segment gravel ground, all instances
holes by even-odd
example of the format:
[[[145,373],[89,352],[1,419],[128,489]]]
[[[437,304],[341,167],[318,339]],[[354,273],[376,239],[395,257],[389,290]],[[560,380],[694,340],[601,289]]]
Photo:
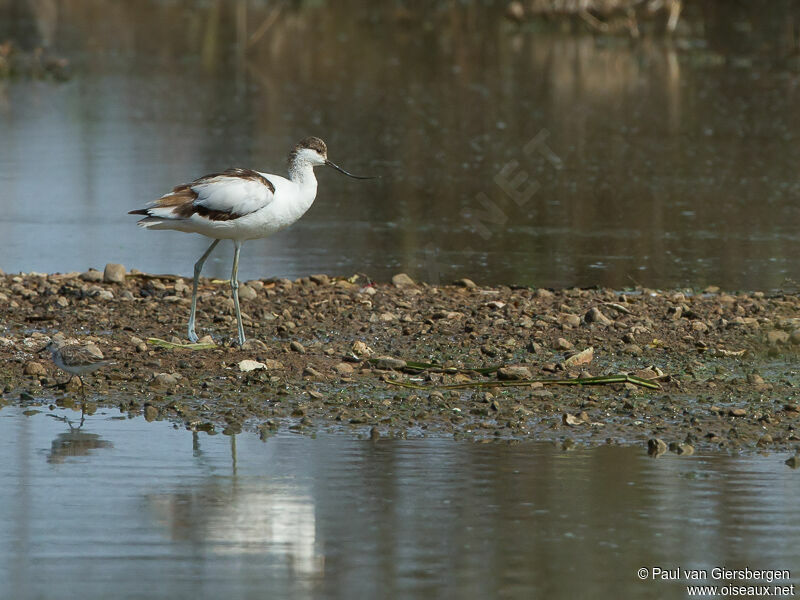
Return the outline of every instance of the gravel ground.
[[[735,451],[785,450],[798,447],[800,416],[797,361],[800,344],[800,299],[795,293],[726,293],[712,287],[701,292],[649,290],[486,288],[465,280],[446,286],[429,286],[398,274],[390,284],[317,275],[297,280],[249,281],[239,288],[248,342],[242,350],[234,345],[236,326],[227,281],[201,280],[198,308],[199,349],[184,348],[186,332],[192,281],[169,275],[150,275],[109,264],[104,271],[62,274],[0,274],[0,403],[33,406],[116,407],[126,413],[184,423],[188,428],[228,434],[255,428],[264,436],[281,427],[311,432],[321,428],[354,428],[357,435],[402,437],[445,433],[478,441],[540,439],[564,444],[642,444],[655,454],[667,451],[690,453],[696,448]],[[84,377],[85,386],[58,370],[43,347],[53,338],[97,347],[113,364]],[[516,380],[565,379],[626,373],[657,383],[659,390],[628,383],[553,386],[547,381],[516,386]],[[413,362],[433,363],[445,368],[414,368]],[[395,385],[392,380],[426,388],[412,389]],[[475,372],[480,367],[502,367],[487,373]],[[447,390],[446,385],[484,386]],[[501,381],[514,387],[485,387]]]

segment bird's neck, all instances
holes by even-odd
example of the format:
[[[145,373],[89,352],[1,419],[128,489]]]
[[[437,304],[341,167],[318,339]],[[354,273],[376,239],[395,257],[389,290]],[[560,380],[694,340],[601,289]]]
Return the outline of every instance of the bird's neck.
[[[289,165],[289,177],[291,181],[302,187],[312,186],[316,189],[317,183],[311,163],[303,160],[294,160]]]

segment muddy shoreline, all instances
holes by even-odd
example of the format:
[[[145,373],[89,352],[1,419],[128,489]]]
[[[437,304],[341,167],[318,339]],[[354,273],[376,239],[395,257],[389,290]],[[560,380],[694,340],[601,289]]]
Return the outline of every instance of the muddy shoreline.
[[[391,284],[317,275],[296,280],[249,281],[240,290],[248,343],[242,350],[234,345],[236,326],[227,281],[201,280],[197,330],[207,347],[192,350],[170,345],[184,343],[192,280],[169,275],[149,275],[111,265],[103,272],[0,275],[0,381],[3,405],[79,407],[84,401],[89,412],[100,406],[152,419],[171,419],[193,429],[228,434],[255,428],[265,437],[282,426],[310,433],[320,428],[346,428],[365,436],[407,437],[435,432],[479,441],[549,440],[564,444],[637,444],[659,452],[795,450],[799,445],[798,351],[800,347],[800,296],[786,293],[727,293],[711,287],[703,291],[485,288],[465,279],[452,285],[432,286],[397,275]],[[86,377],[85,391],[59,371],[42,350],[52,336],[95,344],[114,364]],[[469,387],[479,382],[585,378],[626,373],[658,384],[657,390],[626,382],[589,385],[550,385],[548,381],[510,387]],[[401,388],[390,381],[406,382],[426,389]],[[409,362],[435,364],[424,369]],[[485,374],[472,369],[496,367]]]

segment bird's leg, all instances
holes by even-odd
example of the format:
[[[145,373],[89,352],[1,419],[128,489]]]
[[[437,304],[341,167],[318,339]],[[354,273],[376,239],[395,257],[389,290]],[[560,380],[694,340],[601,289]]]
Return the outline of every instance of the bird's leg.
[[[238,330],[239,344],[241,347],[245,342],[245,337],[243,328],[239,301],[238,290],[239,286],[238,279],[238,266],[240,253],[242,242],[238,240],[234,240],[235,247],[232,271],[230,283],[232,292],[237,321]]]
[[[190,341],[194,343],[198,341],[198,337],[195,331],[195,321],[198,286],[198,280],[204,264],[206,260],[218,243],[220,239],[215,239],[194,266],[194,272],[193,287],[191,305],[190,317],[188,325],[188,337]]]

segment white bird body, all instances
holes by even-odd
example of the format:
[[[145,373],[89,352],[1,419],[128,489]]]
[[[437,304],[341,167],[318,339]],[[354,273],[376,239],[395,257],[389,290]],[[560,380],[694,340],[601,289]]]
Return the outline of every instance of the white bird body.
[[[307,167],[308,172],[302,182],[296,182],[277,175],[243,170],[235,170],[201,179],[187,186],[180,186],[157,201],[147,210],[148,217],[140,221],[139,225],[148,229],[171,229],[191,233],[198,233],[214,239],[227,239],[244,241],[266,237],[291,225],[302,217],[314,202],[317,190],[317,183],[312,167]],[[184,203],[193,195],[192,207],[204,207],[207,211],[188,212]],[[259,181],[232,174],[234,172],[255,174],[264,181]],[[215,219],[209,216],[217,213],[236,216],[232,218],[221,218]],[[169,205],[171,201],[182,201],[181,204]]]
[[[327,149],[322,139],[311,137],[300,141],[289,154],[289,178],[247,169],[236,168],[199,178],[191,183],[178,186],[145,208],[129,212],[144,215],[137,225],[149,229],[169,229],[204,235],[214,240],[195,265],[192,301],[188,332],[189,339],[195,343],[198,339],[194,329],[198,279],[204,263],[220,239],[234,240],[235,248],[231,285],[237,319],[240,346],[245,341],[238,298],[238,261],[242,241],[266,237],[291,225],[303,216],[314,202],[317,191],[317,182],[313,170],[314,166],[328,165],[351,177],[365,179],[346,172],[327,159]]]

